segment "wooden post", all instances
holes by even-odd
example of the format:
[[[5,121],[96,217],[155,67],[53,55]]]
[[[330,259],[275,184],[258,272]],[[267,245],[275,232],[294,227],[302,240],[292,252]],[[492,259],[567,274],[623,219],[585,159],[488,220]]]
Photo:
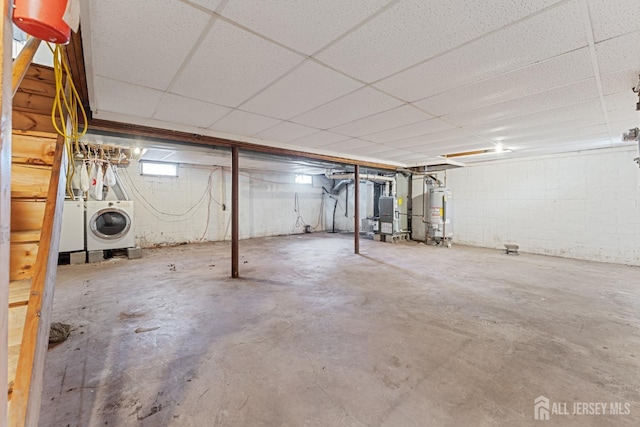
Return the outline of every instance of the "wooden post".
[[[15,95],[24,77],[32,62],[34,56],[40,45],[41,40],[31,36],[13,63],[12,72],[12,96],[16,96]]]
[[[64,203],[66,178],[65,174],[67,158],[64,154],[64,137],[59,136],[56,146],[39,244],[38,252],[34,269],[24,328],[10,408],[9,419],[11,426],[38,426],[43,385],[45,356],[47,351],[54,291],[57,269],[59,241],[62,223],[62,214]]]
[[[11,82],[12,60],[11,56],[12,36],[11,9],[13,1],[5,0],[1,4],[2,19],[0,23],[0,34],[2,34],[2,42],[0,46],[0,385],[3,391],[0,406],[0,425],[7,425],[8,360],[8,301],[10,258],[10,223],[11,201],[11,143],[12,121],[12,93]]]
[[[359,165],[355,165],[354,184],[354,231],[354,253],[359,255],[359,242],[359,232],[360,228],[359,219],[360,214],[359,210],[360,192],[359,186],[360,182],[360,169]]]
[[[232,244],[231,265],[232,278],[239,278],[239,221],[239,169],[238,171],[239,160],[238,147],[232,147],[232,166],[231,170],[232,176],[232,199],[231,214],[232,230],[231,234]]]

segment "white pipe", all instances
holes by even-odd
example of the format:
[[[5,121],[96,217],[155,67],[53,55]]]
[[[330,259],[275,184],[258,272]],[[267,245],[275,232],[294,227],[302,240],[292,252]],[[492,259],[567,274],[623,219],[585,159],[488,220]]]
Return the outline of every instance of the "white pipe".
[[[384,185],[384,196],[387,197],[389,196],[389,182],[385,182]]]
[[[391,177],[369,174],[360,174],[359,176],[361,180],[375,181],[382,182],[391,182],[395,186],[395,177]],[[324,174],[327,178],[336,180],[336,179],[340,180],[345,179],[355,179],[355,173],[337,173],[335,174]]]

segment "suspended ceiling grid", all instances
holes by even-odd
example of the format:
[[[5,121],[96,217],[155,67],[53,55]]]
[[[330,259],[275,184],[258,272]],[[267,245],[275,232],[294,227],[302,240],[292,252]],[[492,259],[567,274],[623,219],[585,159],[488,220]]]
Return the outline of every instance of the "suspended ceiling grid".
[[[354,158],[410,166],[423,164],[439,155],[501,146],[511,150],[489,158],[546,154],[621,145],[620,133],[639,124],[632,87],[637,84],[640,66],[640,3],[635,0],[493,0],[453,0],[449,1],[395,0],[340,1],[336,0],[183,0],[93,0],[82,3],[83,40],[90,97],[94,117]]]

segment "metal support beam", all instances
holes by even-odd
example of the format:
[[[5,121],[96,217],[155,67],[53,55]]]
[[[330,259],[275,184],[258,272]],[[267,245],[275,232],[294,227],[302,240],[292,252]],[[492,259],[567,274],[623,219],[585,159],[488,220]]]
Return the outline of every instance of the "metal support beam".
[[[11,17],[13,1],[5,0],[0,5],[2,17],[0,21],[0,34],[2,38],[0,45],[0,385],[3,391],[0,403],[0,425],[7,426],[8,356],[8,300],[10,259],[10,232],[11,192],[11,148],[12,126],[12,89],[11,84],[12,65],[11,52],[12,28]]]
[[[232,278],[239,278],[239,211],[238,213],[239,205],[239,159],[238,147],[232,147],[232,165],[231,169],[232,179],[232,195],[231,218],[232,228],[231,235],[232,245],[231,264],[232,262],[231,271]]]
[[[360,226],[359,221],[360,211],[359,207],[360,197],[360,166],[355,164],[354,185],[354,248],[354,253],[359,255],[359,236]]]

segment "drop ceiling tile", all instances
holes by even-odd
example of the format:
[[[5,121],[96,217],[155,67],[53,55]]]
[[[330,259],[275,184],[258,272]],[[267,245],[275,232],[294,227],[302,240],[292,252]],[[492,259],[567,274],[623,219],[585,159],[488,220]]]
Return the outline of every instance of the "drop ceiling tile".
[[[307,60],[302,65],[250,100],[242,105],[243,110],[266,115],[283,119],[288,119],[294,116],[299,115],[334,99],[335,99],[364,86],[358,82],[311,60]]]
[[[182,2],[169,0],[143,0],[132,2],[125,0],[102,1],[94,0],[91,3],[91,36],[93,73],[99,75],[157,89],[165,90],[180,67],[211,17],[206,13]],[[144,27],[139,26],[144,22]]]
[[[533,94],[586,79],[594,77],[589,48],[583,48],[578,50],[511,72],[466,86],[456,88],[414,103],[419,107],[435,115],[440,116],[448,114],[486,106]]]
[[[453,140],[449,141],[436,142],[413,148],[414,151],[431,156],[441,156],[472,151],[484,150],[488,149],[492,149],[496,146],[490,142],[479,140]],[[464,161],[461,157],[460,161]]]
[[[380,144],[373,143],[355,138],[351,139],[343,142],[336,150],[336,151],[345,153],[349,153],[353,154],[358,153],[364,156],[377,156],[377,153],[385,151],[389,151],[389,147],[384,146]],[[322,147],[323,151],[327,149],[327,147]]]
[[[363,150],[371,144],[369,141],[365,141],[357,138],[352,138],[346,140],[322,146],[321,149],[325,150],[336,151],[338,152],[343,151],[353,152]]]
[[[289,143],[293,145],[298,145],[306,147],[313,147],[311,148],[321,147],[341,141],[347,140],[349,138],[342,135],[326,131],[321,131],[292,141]]]
[[[587,41],[577,0],[573,0],[549,9],[539,14],[488,35],[379,82],[374,85],[391,94],[408,101],[414,101],[452,89],[523,67],[586,46]],[[495,10],[487,6],[485,1],[484,6],[489,10]]]
[[[638,85],[638,77],[640,73],[640,69],[635,68],[633,69],[625,70],[602,75],[601,79],[604,95],[609,95],[622,92],[634,93],[629,89]]]
[[[320,60],[355,77],[368,82],[374,81],[401,70],[524,17],[558,1],[550,0],[534,2],[519,0],[501,3],[501,8],[488,7],[485,0],[452,0],[445,2],[426,2],[422,0],[405,0],[398,3],[316,56]]]
[[[605,96],[604,99],[610,121],[617,121],[634,119],[638,121],[638,114],[636,110],[636,105],[638,101],[638,95],[633,93],[630,89],[627,91]]]
[[[637,51],[637,46],[640,46],[640,32],[635,32],[598,43],[596,45],[596,51],[601,74],[607,74],[612,72],[636,68],[640,68],[640,56]]]
[[[224,107],[168,93],[164,95],[157,108],[154,118],[163,121],[205,128],[209,126],[231,111],[229,108]]]
[[[595,98],[599,97],[595,81],[595,79],[588,80],[542,92],[532,95],[476,109],[452,114],[445,117],[449,120],[461,126],[468,126],[497,120],[505,118],[515,117],[564,106],[571,109],[570,105],[580,103]]]
[[[261,131],[274,126],[280,122],[280,120],[238,110],[233,110],[230,114],[224,117],[220,120],[210,127],[210,129],[227,133],[248,136],[253,135]]]
[[[419,122],[432,118],[431,116],[409,105],[402,105],[402,106],[361,119],[333,128],[332,131],[354,137],[375,133],[385,130]]]
[[[205,8],[212,12],[216,11],[221,2],[221,0],[186,0],[191,3],[196,4]]]
[[[489,141],[487,141],[474,137],[470,137],[468,138],[453,138],[448,140],[434,141],[426,142],[420,145],[409,148],[411,151],[439,156],[447,154],[451,154],[474,150],[493,148],[495,145]]]
[[[583,117],[576,119],[554,123],[540,124],[531,126],[517,127],[512,127],[504,129],[499,128],[493,129],[486,125],[481,125],[478,127],[473,127],[469,129],[479,135],[498,143],[502,143],[508,147],[511,141],[521,138],[544,138],[548,136],[575,129],[579,129],[596,125],[607,125],[603,114],[600,112],[594,116]]]
[[[364,136],[363,139],[378,143],[387,143],[393,141],[434,133],[454,128],[454,126],[440,119],[431,119],[425,121],[388,130]]]
[[[309,55],[315,52],[357,24],[378,11],[387,4],[389,0],[346,1],[338,0],[299,0],[293,1],[269,0],[256,2],[255,0],[233,0],[228,3],[222,11],[222,15],[269,38],[289,47]]]
[[[594,144],[599,147],[604,146],[608,146],[611,142],[607,132],[602,133],[572,138],[564,138],[548,139],[543,141],[537,140],[530,140],[521,142],[517,144],[513,144],[509,147],[515,152],[523,152],[537,149],[543,152],[557,152],[554,148],[563,147],[564,151],[578,150],[592,148]],[[570,146],[571,150],[566,149]]]
[[[564,129],[556,131],[552,133],[533,135],[524,135],[519,137],[515,137],[504,141],[505,145],[510,148],[518,148],[528,144],[536,143],[538,144],[562,141],[579,141],[583,139],[587,139],[595,135],[600,136],[608,132],[606,124],[577,127],[570,127],[568,126]]]
[[[415,156],[415,153],[407,150],[402,150],[395,148],[397,149],[392,149],[376,153],[375,152],[375,157],[381,159],[388,161],[395,161],[396,158],[401,157],[411,157]],[[361,155],[367,155],[364,153],[355,153]]]
[[[348,122],[366,117],[373,114],[399,106],[402,102],[369,87],[365,87],[357,91],[323,105],[315,109],[294,118],[291,120],[298,123],[322,129],[329,129]]]
[[[637,0],[618,0],[614,1],[608,0],[588,0],[589,9],[594,37],[596,42],[612,38],[627,33],[640,30],[640,9]]]
[[[255,137],[266,140],[269,140],[277,142],[287,142],[309,135],[318,131],[318,129],[316,129],[289,122],[281,122],[280,124],[265,130],[255,135]]]
[[[385,145],[392,147],[406,149],[412,149],[415,147],[427,144],[431,144],[437,142],[462,139],[469,140],[482,140],[473,135],[467,130],[458,128],[454,128],[434,133],[416,136],[395,141],[385,143]]]
[[[94,76],[95,105],[93,107],[97,115],[102,111],[107,111],[132,116],[150,118],[153,114],[164,92],[98,76]]]
[[[604,117],[600,100],[595,98],[591,100],[569,106],[563,106],[515,117],[510,117],[472,126],[465,128],[484,136],[483,129],[487,132],[512,132],[532,127],[550,125],[566,121],[577,120],[585,118],[593,118],[594,122],[604,121]]]
[[[224,106],[236,106],[302,62],[303,57],[221,20],[217,20],[171,88],[172,92]]]

